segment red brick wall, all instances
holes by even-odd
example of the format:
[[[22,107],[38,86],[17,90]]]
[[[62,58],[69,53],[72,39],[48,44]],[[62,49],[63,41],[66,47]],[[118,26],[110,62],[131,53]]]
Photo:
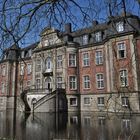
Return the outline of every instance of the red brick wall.
[[[90,65],[86,67],[83,67],[83,53],[82,49],[81,52],[79,54],[79,63],[80,79],[80,92],[83,94],[92,93],[90,94],[102,93],[106,92],[106,71],[105,60],[104,62],[105,58],[105,53],[104,48],[102,49],[91,49],[87,51],[89,53],[90,57]],[[99,74],[97,73],[102,73],[104,77],[104,88],[102,89],[98,89],[96,85],[97,85],[96,80],[96,74]],[[103,64],[99,65],[96,65],[95,56],[95,52],[98,51],[103,51]],[[84,75],[89,75],[90,79],[90,88],[88,89],[84,89],[83,84],[83,76],[86,76]],[[84,52],[86,52],[85,49]]]
[[[112,43],[113,49],[113,65],[114,71],[113,75],[114,79],[114,86],[115,90],[120,90],[120,79],[119,77],[120,73],[119,73],[121,69],[125,69],[128,70],[128,85],[127,90],[129,91],[134,90],[134,82],[133,80],[134,76],[132,72],[133,67],[132,64],[132,58],[130,46],[130,42],[128,38],[127,40],[123,40],[118,42],[114,42]],[[117,49],[117,44],[123,42],[126,44],[126,58],[120,59],[117,57],[118,50]]]

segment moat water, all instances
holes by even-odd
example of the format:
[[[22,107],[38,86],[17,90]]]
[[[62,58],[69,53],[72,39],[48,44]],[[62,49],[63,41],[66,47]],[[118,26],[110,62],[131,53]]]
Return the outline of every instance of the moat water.
[[[140,115],[128,114],[122,113],[124,114],[118,114],[114,113],[112,114],[108,113],[94,112],[90,113],[86,112],[82,112],[81,114],[77,113],[39,113],[31,114],[27,114],[19,112],[16,113],[16,118],[15,116],[13,112],[14,111],[3,111],[5,112],[0,112],[0,140],[55,140],[140,140]]]

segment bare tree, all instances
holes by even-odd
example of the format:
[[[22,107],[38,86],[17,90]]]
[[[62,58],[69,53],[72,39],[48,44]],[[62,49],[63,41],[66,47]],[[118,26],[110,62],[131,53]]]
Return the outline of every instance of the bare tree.
[[[5,44],[9,44],[7,46],[11,45],[11,43],[20,44],[24,43],[25,39],[28,40],[27,37],[31,36],[31,34],[34,35],[32,39],[33,41],[35,38],[35,36],[39,36],[37,34],[41,31],[44,26],[53,26],[62,29],[62,27],[65,23],[70,22],[74,25],[75,29],[85,25],[89,25],[94,19],[99,19],[100,21],[104,20],[108,17],[106,16],[111,16],[119,14],[122,9],[126,12],[126,11],[130,11],[131,13],[131,8],[132,8],[137,4],[139,4],[137,2],[133,0],[130,5],[129,1],[127,0],[126,1],[122,0],[99,0],[98,2],[95,0],[87,0],[86,2],[82,0],[68,0],[70,1],[64,0],[4,0],[0,2],[0,28],[1,36],[0,34],[1,47],[3,50],[3,46],[5,48]]]

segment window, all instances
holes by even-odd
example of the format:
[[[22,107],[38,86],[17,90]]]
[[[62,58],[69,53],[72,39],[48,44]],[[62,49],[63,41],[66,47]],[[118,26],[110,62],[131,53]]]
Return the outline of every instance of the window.
[[[36,66],[35,64],[36,70],[36,72],[40,72],[41,70],[41,60],[39,59],[36,60]]]
[[[84,35],[83,38],[83,45],[89,44],[88,43],[88,35]]]
[[[126,47],[124,42],[122,43],[118,43],[117,47],[118,49],[118,58],[121,59],[126,57]]]
[[[73,124],[78,124],[78,117],[77,116],[73,116],[71,117],[70,118],[70,123]]]
[[[77,98],[70,98],[70,106],[77,106]]]
[[[32,66],[33,65],[29,64],[27,66],[27,74],[31,74],[32,70]]]
[[[83,56],[83,66],[89,66],[89,54],[88,53],[84,53]]]
[[[57,68],[61,68],[62,66],[62,55],[58,55],[60,56],[57,56]]]
[[[116,29],[119,33],[120,32],[124,31],[124,23],[123,22],[120,22],[116,23]]]
[[[90,87],[90,80],[89,76],[84,76],[83,80],[84,78],[84,87],[85,89],[89,89]]]
[[[57,88],[62,88],[62,77],[57,77]]]
[[[95,38],[96,42],[100,42],[102,40],[102,36],[101,32],[97,32],[95,35]]]
[[[123,97],[121,98],[122,100],[122,106],[128,107],[129,105],[129,101],[128,97]]]
[[[69,66],[71,67],[75,67],[76,65],[76,54],[69,54]]]
[[[21,65],[20,68],[20,75],[24,75],[24,65]]]
[[[90,98],[89,97],[85,97],[84,100],[84,105],[90,105]]]
[[[126,129],[130,131],[131,131],[132,128],[131,121],[130,119],[122,119],[122,129]]]
[[[40,81],[41,83],[40,79],[36,79],[36,88],[39,89],[40,87]]]
[[[104,97],[98,97],[98,106],[104,106]]]
[[[5,84],[3,82],[1,86],[3,86],[1,88],[1,92],[4,93],[5,91]]]
[[[89,117],[84,117],[84,125],[89,126],[90,124],[90,122],[91,118]]]
[[[70,86],[69,84],[71,90],[73,90],[77,89],[77,80],[76,76],[70,76],[69,78],[69,82]]]
[[[128,86],[128,75],[127,70],[121,70],[120,73],[120,83],[121,87],[125,87]]]
[[[49,70],[52,68],[51,57],[48,57],[45,62],[46,69]]]
[[[5,76],[6,74],[6,66],[3,66],[2,69],[2,76]]]
[[[100,126],[104,126],[105,125],[105,121],[106,121],[104,116],[100,116],[99,118],[98,116],[98,123]]]
[[[96,65],[104,64],[103,63],[103,55],[102,51],[96,51],[95,54],[96,59],[95,57],[96,60]]]
[[[54,44],[56,40],[55,41],[54,35],[50,35],[48,36],[47,37],[47,38],[44,42],[45,47],[46,46],[53,45]]]
[[[96,76],[97,88],[100,89],[104,88],[104,81],[103,74],[97,74]]]

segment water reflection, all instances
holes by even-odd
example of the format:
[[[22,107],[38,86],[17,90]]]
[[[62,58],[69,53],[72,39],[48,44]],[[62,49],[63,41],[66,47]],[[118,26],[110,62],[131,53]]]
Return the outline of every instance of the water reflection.
[[[140,131],[140,121],[139,116],[126,114],[128,115],[121,114],[117,115],[113,114],[99,113],[91,112],[93,113],[82,112],[81,114],[72,112],[73,113],[61,113],[57,114],[53,113],[35,113],[33,118],[32,114],[30,115],[19,112],[17,113],[16,120],[16,126],[13,125],[14,121],[13,116],[13,112],[11,111],[6,111],[4,112],[0,112],[0,139],[3,138],[13,139],[15,137],[16,140],[51,140],[62,139],[83,140],[129,140],[127,139],[135,140],[139,140],[140,138],[139,129]],[[15,131],[13,129],[14,127]]]

